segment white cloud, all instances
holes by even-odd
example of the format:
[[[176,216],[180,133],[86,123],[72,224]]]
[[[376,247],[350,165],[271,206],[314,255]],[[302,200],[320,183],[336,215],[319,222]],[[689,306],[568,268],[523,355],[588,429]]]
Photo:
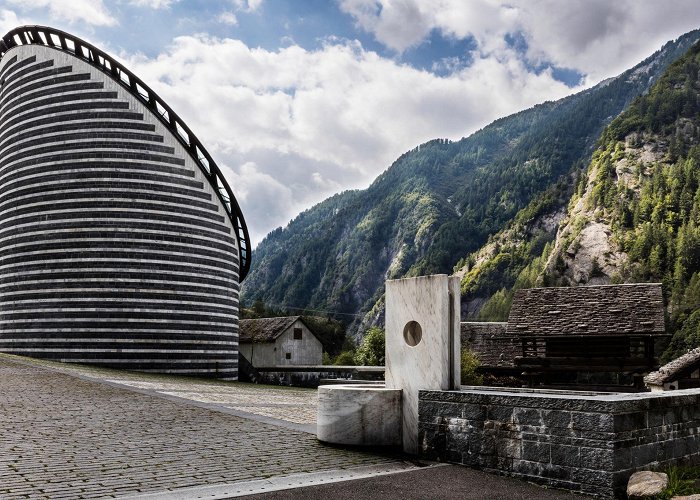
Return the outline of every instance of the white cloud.
[[[177,37],[172,46],[154,59],[133,55],[126,64],[155,89],[183,117],[221,165],[230,168],[229,180],[242,206],[256,243],[272,228],[283,225],[303,209],[342,189],[366,186],[401,153],[434,137],[460,138],[496,118],[534,104],[568,94],[572,91],[546,72],[532,75],[512,51],[504,50],[496,57],[477,57],[473,65],[443,78],[365,51],[357,42],[329,43],[312,52],[293,45],[273,51],[247,47],[242,41],[198,36]]]
[[[700,26],[700,10],[696,0],[678,0],[661,2],[653,0],[568,0],[564,2],[559,0],[471,0],[467,2],[460,0],[340,0],[341,9],[352,16],[359,27],[370,33],[381,43],[399,53],[423,42],[434,29],[448,37],[462,39],[473,37],[481,54],[496,54],[506,47],[504,37],[508,34],[522,34],[528,43],[527,61],[531,63],[548,62],[560,67],[574,68],[586,75],[588,83],[594,83],[623,71],[641,60],[667,41]]]
[[[129,0],[129,4],[134,6],[155,9],[159,9],[168,8],[174,3],[178,2],[180,0]]]
[[[230,0],[231,4],[234,6],[235,10],[238,10],[246,12],[254,12],[258,10],[261,6],[263,4],[263,0]]]
[[[81,22],[96,26],[112,26],[118,24],[117,20],[110,13],[101,0],[71,0],[70,2],[59,0],[6,0],[7,3],[15,6],[24,12],[40,9],[47,9],[52,18],[66,21],[70,23]]]
[[[238,20],[236,16],[233,12],[225,11],[227,12],[222,12],[217,18],[219,22],[225,24],[229,25],[234,26],[238,25]]]
[[[5,9],[0,9],[0,33],[4,34],[15,28],[25,24],[25,22],[20,19],[15,12]]]

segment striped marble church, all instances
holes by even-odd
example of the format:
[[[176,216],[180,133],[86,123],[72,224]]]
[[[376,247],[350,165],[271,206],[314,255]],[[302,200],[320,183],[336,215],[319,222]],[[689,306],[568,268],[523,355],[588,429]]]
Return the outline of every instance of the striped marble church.
[[[148,86],[108,55],[77,37],[43,26],[25,26],[9,32],[0,43],[0,351],[25,356],[142,371],[207,376],[236,379],[238,374],[238,300],[240,284],[250,267],[249,238],[244,218],[231,190],[214,161],[188,127]]]

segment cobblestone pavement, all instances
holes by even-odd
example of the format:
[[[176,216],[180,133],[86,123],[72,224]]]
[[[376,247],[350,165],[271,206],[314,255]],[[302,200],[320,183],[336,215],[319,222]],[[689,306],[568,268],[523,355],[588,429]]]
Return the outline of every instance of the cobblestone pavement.
[[[226,381],[141,373],[115,370],[76,364],[69,364],[14,356],[0,353],[0,359],[15,360],[83,378],[107,382],[117,385],[140,390],[147,393],[171,396],[217,407],[219,409],[228,409],[243,416],[251,417],[256,415],[294,424],[299,424],[299,428],[315,433],[317,406],[317,390],[313,389],[226,382]]]
[[[213,404],[234,410],[299,424],[315,425],[317,413],[317,391],[313,389],[280,388],[272,386],[261,387],[249,384],[220,383],[199,383],[187,381],[170,382],[164,381],[145,381],[131,380],[119,378],[115,379],[108,378],[107,381],[132,388],[143,389],[203,403]],[[264,390],[264,399],[260,396]]]
[[[400,462],[399,458],[321,445],[311,434],[206,408],[181,400],[144,393],[143,388],[168,395],[177,394],[239,408],[254,409],[307,422],[311,418],[308,407],[316,391],[251,386],[246,384],[195,381],[190,382],[174,377],[154,377],[103,370],[69,367],[38,361],[24,362],[5,355],[0,357],[0,498],[89,498],[118,496],[300,473],[349,468],[357,466]],[[257,395],[275,402],[265,407]],[[115,382],[132,385],[132,389],[116,386]],[[227,393],[222,386],[233,387]]]

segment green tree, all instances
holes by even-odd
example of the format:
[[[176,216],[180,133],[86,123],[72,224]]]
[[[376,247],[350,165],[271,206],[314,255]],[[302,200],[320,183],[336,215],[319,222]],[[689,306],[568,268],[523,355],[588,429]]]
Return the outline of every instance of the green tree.
[[[355,366],[355,355],[354,351],[345,350],[341,352],[335,359],[333,362],[333,365],[340,366]]]
[[[483,376],[477,373],[477,370],[480,365],[478,358],[474,352],[466,347],[461,350],[461,383],[464,385],[481,385],[483,382]]]
[[[376,327],[372,327],[366,332],[362,341],[355,354],[354,360],[357,365],[374,366],[383,366],[385,363],[385,333],[383,329]]]

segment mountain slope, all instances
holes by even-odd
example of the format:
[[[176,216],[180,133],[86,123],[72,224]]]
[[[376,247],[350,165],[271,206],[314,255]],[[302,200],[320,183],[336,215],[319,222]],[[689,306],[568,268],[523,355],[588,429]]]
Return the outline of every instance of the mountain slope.
[[[456,142],[441,140],[432,141],[404,154],[366,190],[341,193],[301,214],[285,228],[271,232],[254,252],[252,269],[243,287],[243,300],[261,299],[277,307],[287,306],[329,310],[358,315],[354,326],[359,325],[359,317],[370,311],[367,321],[381,321],[383,284],[387,278],[451,271],[459,257],[479,248],[522,209],[587,163],[596,139],[603,127],[637,96],[646,91],[670,63],[687,50],[699,35],[693,32],[671,43],[636,67],[594,88],[557,101],[545,103],[495,122],[469,137]]]
[[[676,333],[663,358],[669,360],[700,344],[700,44],[690,49],[687,54],[673,64],[648,94],[638,99],[606,129],[578,191],[569,204],[569,211],[558,232],[556,240],[543,268],[541,278],[546,283],[565,285],[593,283],[660,281],[664,283],[669,315],[669,328]]]

